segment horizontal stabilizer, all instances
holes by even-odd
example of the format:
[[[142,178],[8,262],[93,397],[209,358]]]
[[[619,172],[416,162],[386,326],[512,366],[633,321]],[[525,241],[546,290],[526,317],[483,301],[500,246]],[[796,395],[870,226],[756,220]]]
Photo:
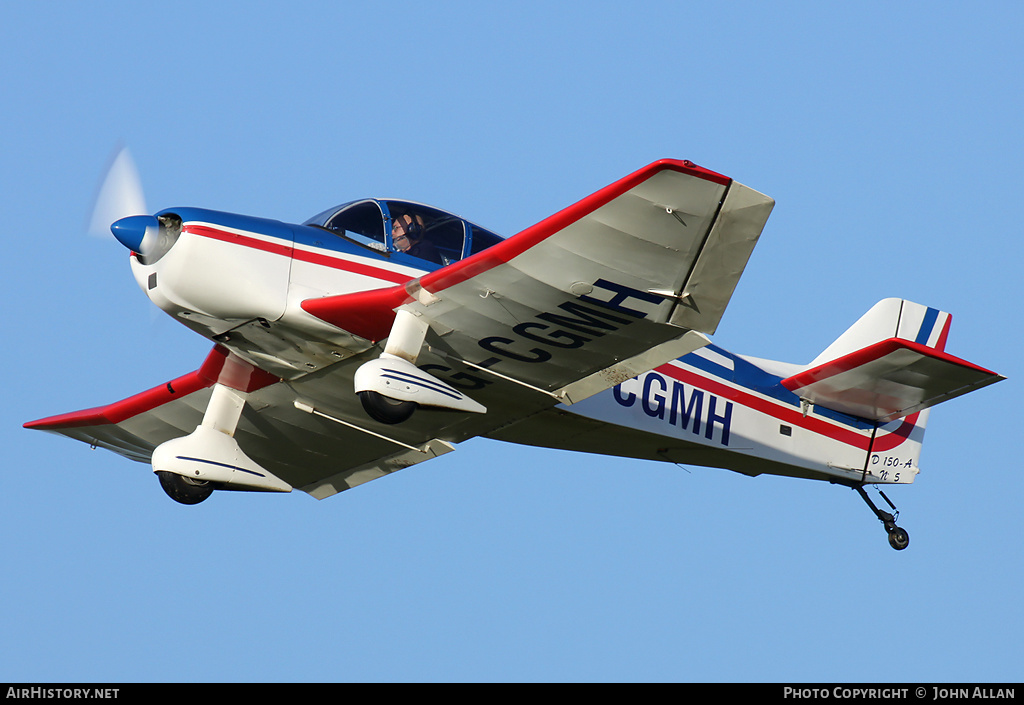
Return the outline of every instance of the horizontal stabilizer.
[[[782,380],[782,384],[802,399],[826,408],[882,423],[897,419],[1004,379],[1001,375],[919,343],[899,338],[890,338],[814,367]]]

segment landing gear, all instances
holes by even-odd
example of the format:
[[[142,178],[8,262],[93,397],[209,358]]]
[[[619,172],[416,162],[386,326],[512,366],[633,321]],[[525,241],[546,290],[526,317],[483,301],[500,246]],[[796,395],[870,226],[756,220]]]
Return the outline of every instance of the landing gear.
[[[909,535],[905,530],[895,525],[891,530],[888,530],[888,539],[891,546],[896,550],[903,550],[909,545]]]
[[[446,409],[472,413],[486,413],[486,408],[447,383],[415,366],[431,325],[427,318],[399,308],[383,351],[378,358],[365,362],[356,370],[353,380],[353,389],[358,395],[367,414],[376,421],[386,424],[398,424],[408,420],[418,407]]]
[[[358,395],[364,409],[370,417],[379,422],[387,424],[397,424],[405,421],[410,417],[417,407],[417,403],[410,401],[402,401],[390,398],[374,391],[360,391]]]
[[[858,485],[854,488],[883,524],[887,532],[890,546],[896,550],[904,550],[909,544],[909,535],[907,531],[896,525],[895,521],[899,514],[898,510],[885,494],[879,490],[880,495],[896,514],[892,514],[878,508],[871,500],[864,489],[864,485]]]
[[[163,489],[174,500],[183,504],[196,504],[205,500],[217,489],[273,491],[290,492],[292,487],[247,456],[234,437],[247,398],[246,393],[215,382],[201,424],[190,434],[165,441],[152,450],[151,463]]]
[[[196,480],[174,473],[166,471],[157,471],[156,474],[165,493],[177,502],[188,505],[198,504],[208,498],[215,489],[213,483],[206,481]]]

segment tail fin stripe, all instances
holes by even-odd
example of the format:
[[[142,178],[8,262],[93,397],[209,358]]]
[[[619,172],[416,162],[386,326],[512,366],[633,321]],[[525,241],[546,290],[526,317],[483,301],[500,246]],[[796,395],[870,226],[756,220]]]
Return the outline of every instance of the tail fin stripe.
[[[937,351],[944,352],[950,328],[952,317],[952,315],[947,313],[937,340],[934,346]]]
[[[937,309],[929,307],[926,312],[922,324],[921,328],[914,342],[924,345],[927,345],[939,313]]]

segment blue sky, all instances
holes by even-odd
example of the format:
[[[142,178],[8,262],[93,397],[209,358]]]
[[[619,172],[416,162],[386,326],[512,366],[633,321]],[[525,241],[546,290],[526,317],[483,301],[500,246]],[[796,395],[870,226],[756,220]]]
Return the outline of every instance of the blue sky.
[[[7,250],[0,282],[8,316],[4,334],[2,548],[0,681],[1021,681],[1022,479],[1018,457],[1021,324],[1021,10],[1018,3],[861,3],[847,7],[817,3],[246,3],[185,1],[165,4],[44,2],[0,4],[0,197]],[[730,351],[806,363],[879,299],[897,295],[954,313],[948,352],[1004,373],[1010,380],[942,406],[931,417],[917,482],[891,490],[912,545],[898,554],[855,492],[828,484],[470,441],[450,455],[318,503],[306,495],[223,494],[193,508],[171,503],[146,467],[65,439],[20,428],[24,421],[113,401],[196,369],[210,345],[154,309],[134,284],[119,244],[85,234],[100,174],[117,143],[131,146],[152,210],[188,204],[298,222],[336,203],[368,195],[404,197],[444,207],[503,234],[513,234],[658,157],[687,158],[773,196],[778,203],[714,340]]]

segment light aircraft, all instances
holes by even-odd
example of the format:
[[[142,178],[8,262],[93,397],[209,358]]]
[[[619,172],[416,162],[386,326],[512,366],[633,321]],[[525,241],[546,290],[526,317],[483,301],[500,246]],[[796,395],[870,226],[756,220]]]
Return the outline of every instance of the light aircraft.
[[[770,197],[688,161],[655,161],[507,240],[450,212],[404,200],[368,198],[333,207],[299,225],[187,206],[147,215],[137,206],[119,213],[109,230],[131,251],[130,266],[138,285],[160,309],[215,344],[199,369],[119,402],[26,423],[25,427],[58,433],[151,465],[167,495],[184,504],[199,503],[215,490],[290,491],[295,487],[319,499],[455,450],[458,443],[477,436],[529,445],[728,469],[751,476],[765,473],[827,481],[858,490],[899,551],[910,541],[891,502],[880,510],[864,487],[914,481],[930,406],[1001,380],[1003,376],[945,353],[951,317],[942,311],[898,298],[881,300],[809,364],[790,364],[734,354],[710,342],[775,202]]]

